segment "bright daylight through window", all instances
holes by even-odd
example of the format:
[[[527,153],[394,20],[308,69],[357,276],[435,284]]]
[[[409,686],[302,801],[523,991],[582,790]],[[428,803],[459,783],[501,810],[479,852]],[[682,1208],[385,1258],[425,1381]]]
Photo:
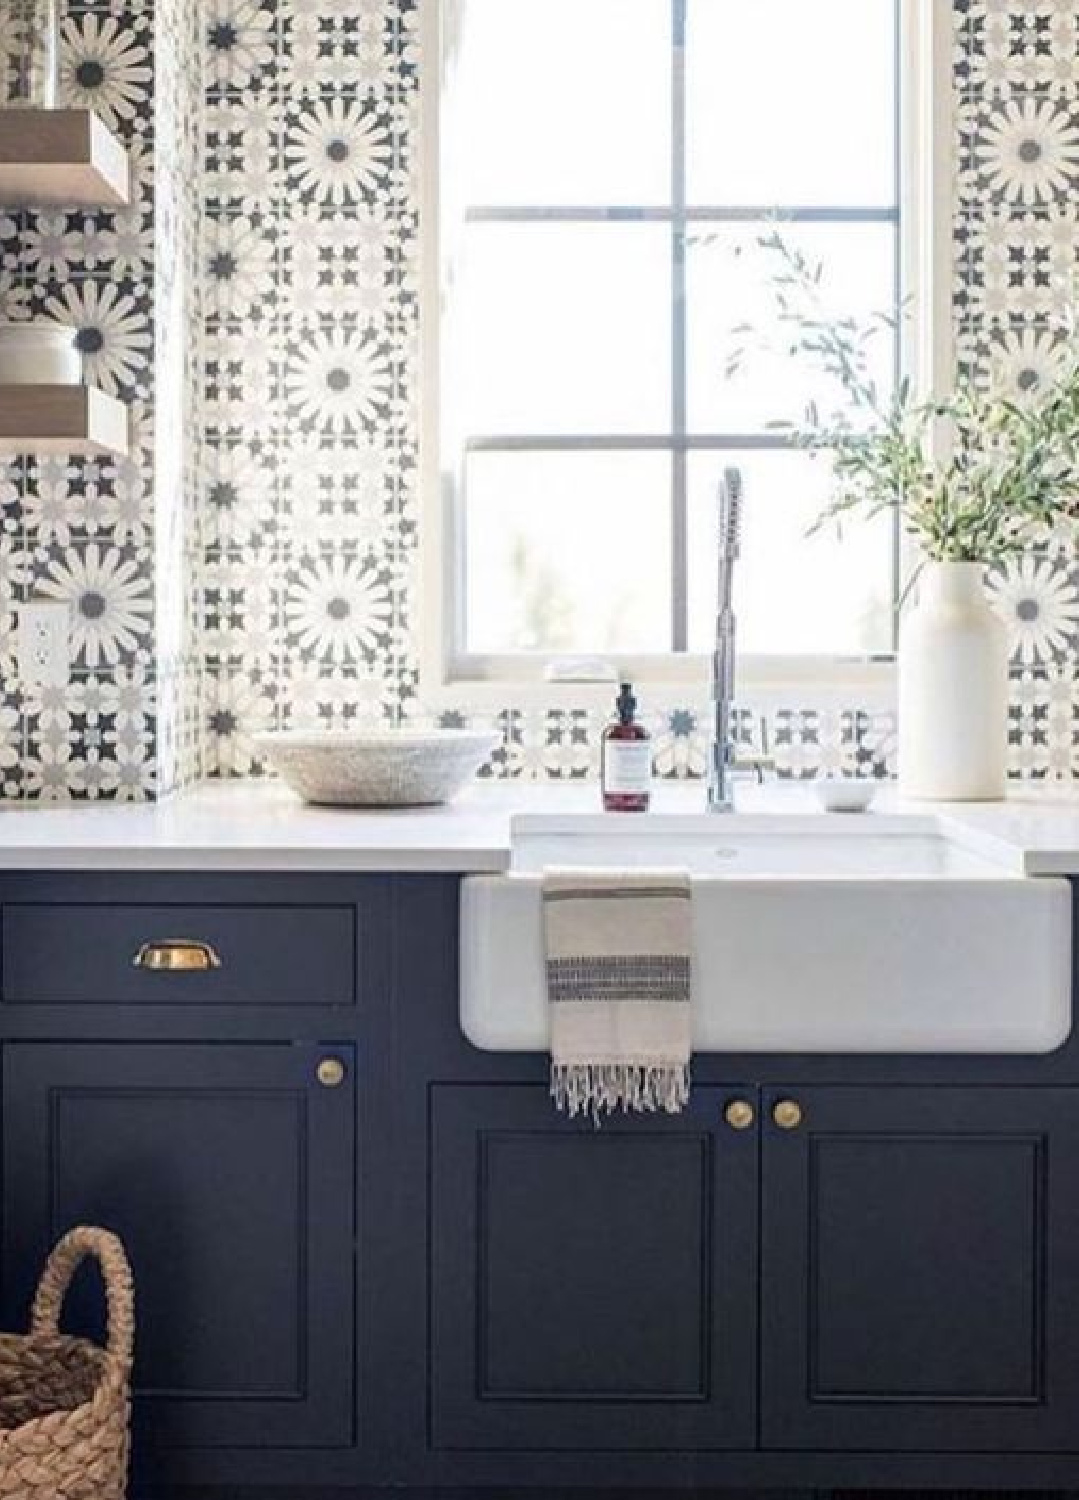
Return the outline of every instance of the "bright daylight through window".
[[[716,483],[725,464],[744,470],[746,501],[738,606],[741,651],[751,657],[862,657],[892,651],[896,557],[892,519],[806,537],[828,489],[828,465],[793,447],[769,424],[802,413],[809,398],[835,410],[842,394],[810,367],[758,351],[736,378],[724,372],[740,324],[753,323],[762,346],[774,311],[773,267],[756,242],[772,228],[821,266],[828,309],[859,318],[896,311],[899,294],[899,0],[460,0],[443,6],[446,85],[441,119],[442,287],[441,463],[448,498],[452,652],[463,663],[575,653],[644,658],[710,650],[713,623]],[[895,379],[897,335],[886,327],[877,343],[881,387]]]

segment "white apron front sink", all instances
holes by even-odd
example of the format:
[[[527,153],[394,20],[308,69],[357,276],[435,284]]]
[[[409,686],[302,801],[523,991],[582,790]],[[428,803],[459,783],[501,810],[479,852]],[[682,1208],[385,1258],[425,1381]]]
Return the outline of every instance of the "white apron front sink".
[[[841,824],[814,818],[776,820],[736,817],[661,819],[520,819],[514,826],[511,874],[467,878],[462,885],[460,1021],[464,1034],[477,1048],[496,1051],[542,1051],[549,1045],[542,944],[541,871],[546,866],[684,868],[692,874],[694,901],[693,993],[695,1050],[724,1052],[1047,1053],[1063,1043],[1071,1028],[1071,890],[1067,880],[1024,878],[966,851],[916,818],[861,819]]]

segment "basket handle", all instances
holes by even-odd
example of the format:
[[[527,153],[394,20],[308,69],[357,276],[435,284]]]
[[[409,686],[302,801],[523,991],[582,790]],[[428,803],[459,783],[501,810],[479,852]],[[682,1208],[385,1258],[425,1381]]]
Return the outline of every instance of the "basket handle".
[[[85,1258],[94,1257],[98,1261],[105,1289],[108,1316],[107,1351],[111,1358],[121,1364],[126,1375],[132,1364],[134,1333],[134,1294],[132,1273],[121,1241],[116,1235],[102,1228],[79,1226],[65,1234],[48,1257],[35,1294],[31,1317],[31,1332],[35,1335],[58,1334],[61,1309],[75,1273]]]

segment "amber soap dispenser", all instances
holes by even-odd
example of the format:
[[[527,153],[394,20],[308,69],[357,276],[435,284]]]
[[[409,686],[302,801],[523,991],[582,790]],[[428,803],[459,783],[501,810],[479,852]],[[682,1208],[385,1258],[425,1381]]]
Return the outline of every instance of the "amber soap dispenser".
[[[629,682],[622,683],[616,703],[616,718],[603,731],[601,750],[601,779],[603,808],[609,812],[647,812],[650,803],[652,772],[652,749],[650,731],[636,718],[637,702]]]

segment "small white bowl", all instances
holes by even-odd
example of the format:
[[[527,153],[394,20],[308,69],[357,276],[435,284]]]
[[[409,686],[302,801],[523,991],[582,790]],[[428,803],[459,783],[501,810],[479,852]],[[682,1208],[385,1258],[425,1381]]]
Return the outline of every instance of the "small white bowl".
[[[288,785],[306,802],[323,805],[366,807],[400,807],[446,803],[469,782],[502,739],[498,732],[461,729],[389,729],[381,731],[285,731],[254,735],[254,744]]]
[[[816,779],[813,784],[815,795],[825,811],[836,813],[862,813],[868,810],[877,793],[878,785],[875,781],[855,778],[822,777]]]
[[[17,385],[80,385],[82,378],[82,358],[76,342],[77,329],[54,321],[0,322],[0,384]]]

